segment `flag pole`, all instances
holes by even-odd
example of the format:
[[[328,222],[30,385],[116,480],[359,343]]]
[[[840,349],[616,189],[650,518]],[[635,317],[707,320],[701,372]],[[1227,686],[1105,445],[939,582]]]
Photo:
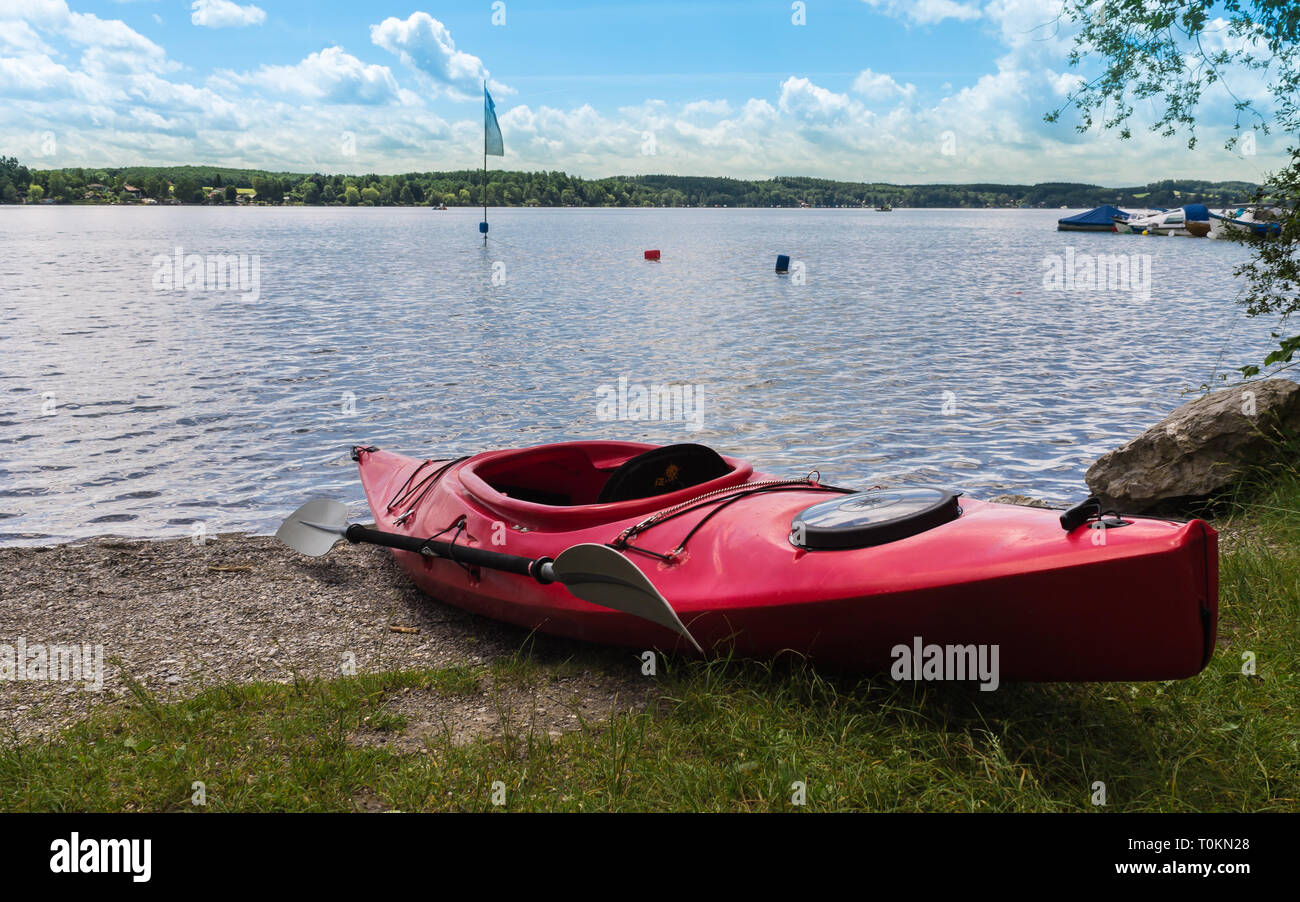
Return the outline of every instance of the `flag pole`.
[[[484,126],[483,181],[483,221],[486,226],[487,220],[487,186],[488,182],[487,177],[487,131],[486,114],[485,117]],[[484,247],[486,247],[488,242],[488,235],[485,229],[483,235]],[[484,79],[483,85],[485,100],[486,102],[486,83]]]

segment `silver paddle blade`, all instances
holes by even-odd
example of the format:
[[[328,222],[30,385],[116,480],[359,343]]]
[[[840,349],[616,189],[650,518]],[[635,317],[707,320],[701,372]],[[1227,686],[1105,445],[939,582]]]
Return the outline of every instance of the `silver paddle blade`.
[[[644,618],[674,631],[686,638],[697,651],[703,654],[703,650],[653,583],[626,557],[605,545],[585,543],[569,547],[557,557],[551,566],[551,572],[573,595],[589,602]]]
[[[304,504],[286,519],[276,533],[276,538],[291,548],[306,556],[320,556],[329,551],[340,539],[347,526],[348,507],[343,503],[327,499],[315,499]]]

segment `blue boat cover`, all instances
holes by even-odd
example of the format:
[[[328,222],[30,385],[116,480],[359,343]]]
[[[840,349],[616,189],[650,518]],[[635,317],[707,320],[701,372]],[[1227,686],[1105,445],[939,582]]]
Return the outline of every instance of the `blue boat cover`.
[[[1115,219],[1127,220],[1130,214],[1112,205],[1104,205],[1090,211],[1059,219],[1057,224],[1094,225],[1112,225]]]
[[[1190,204],[1183,207],[1186,221],[1209,221],[1210,218],[1208,208],[1202,204]]]

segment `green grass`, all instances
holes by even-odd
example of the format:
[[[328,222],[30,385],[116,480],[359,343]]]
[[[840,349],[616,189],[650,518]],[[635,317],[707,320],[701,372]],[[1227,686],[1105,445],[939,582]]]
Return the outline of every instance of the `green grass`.
[[[950,684],[899,684],[888,679],[831,677],[799,664],[673,661],[659,673],[656,703],[642,713],[617,714],[556,738],[509,724],[502,735],[453,746],[448,736],[434,736],[423,750],[400,752],[356,743],[357,732],[398,735],[408,724],[388,703],[402,692],[425,691],[493,706],[503,693],[526,691],[578,669],[572,660],[556,664],[529,642],[516,657],[488,667],[372,674],[335,680],[217,687],[186,701],[161,705],[136,685],[132,701],[70,728],[59,741],[0,748],[0,810],[350,810],[363,805],[402,810],[490,810],[493,781],[506,785],[508,810],[589,810],[790,811],[793,782],[806,784],[806,810],[909,811],[1093,811],[1091,785],[1105,781],[1108,811],[1300,810],[1300,640],[1300,474],[1291,471],[1253,489],[1220,523],[1229,534],[1221,559],[1221,641],[1213,661],[1200,677],[1170,683],[1005,685],[995,694]],[[206,784],[206,808],[191,804],[194,780]],[[1258,674],[1242,674],[1242,653],[1254,652]]]

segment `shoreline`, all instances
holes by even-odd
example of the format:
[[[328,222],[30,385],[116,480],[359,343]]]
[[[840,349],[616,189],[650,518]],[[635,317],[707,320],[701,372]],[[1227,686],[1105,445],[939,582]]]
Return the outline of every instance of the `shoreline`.
[[[219,533],[196,546],[189,537],[135,537],[110,534],[55,544],[0,546],[0,581],[18,588],[0,609],[0,647],[47,645],[102,646],[103,690],[87,689],[82,681],[0,678],[0,745],[55,738],[60,730],[100,709],[132,698],[131,681],[162,703],[176,701],[218,684],[291,683],[303,678],[346,676],[348,662],[357,674],[454,667],[484,668],[510,661],[524,648],[555,661],[577,663],[581,673],[576,683],[559,687],[568,700],[549,706],[562,714],[576,704],[585,711],[603,711],[618,698],[642,699],[646,686],[635,681],[637,659],[625,650],[538,634],[469,613],[421,593],[383,547],[341,543],[324,558],[303,558],[270,535]],[[1034,507],[1049,505],[1026,495],[1002,495],[988,500]],[[457,733],[476,734],[474,727],[453,723]]]
[[[0,744],[52,739],[64,728],[103,708],[132,698],[131,679],[161,702],[175,701],[217,684],[261,682],[290,683],[303,678],[349,676],[344,664],[353,661],[356,674],[457,666],[480,668],[511,659],[530,640],[526,631],[475,616],[421,594],[384,548],[342,545],[324,559],[304,559],[272,538],[225,532],[197,546],[188,539],[127,539],[111,536],[61,545],[0,547],[0,581],[13,588],[0,612],[0,646],[25,642],[29,649],[37,644],[103,645],[103,690],[94,691],[75,681],[0,679]],[[595,670],[566,688],[590,709],[616,689],[627,697],[614,665],[625,653],[547,638],[542,645]],[[486,712],[475,709],[464,714],[472,721]]]
[[[1050,213],[1072,210],[1086,210],[1086,207],[1064,206],[1000,206],[984,207],[972,205],[942,206],[919,206],[893,205],[891,211],[882,211],[867,205],[809,205],[805,207],[784,205],[707,204],[655,205],[498,205],[488,204],[488,211],[549,210],[713,210],[717,209],[754,211],[765,210],[785,211],[834,210],[876,213],[882,212],[921,211],[949,212],[959,210],[984,212],[1015,211]],[[482,205],[449,205],[444,208],[422,203],[411,204],[391,203],[371,204],[321,203],[311,204],[300,202],[275,204],[263,202],[236,203],[124,202],[69,201],[60,203],[28,202],[13,204],[0,204],[0,210],[6,207],[23,208],[98,207],[121,208],[187,208],[206,209],[231,208],[245,209],[260,208],[283,209],[303,208],[318,209],[427,209],[435,212],[482,211]]]

